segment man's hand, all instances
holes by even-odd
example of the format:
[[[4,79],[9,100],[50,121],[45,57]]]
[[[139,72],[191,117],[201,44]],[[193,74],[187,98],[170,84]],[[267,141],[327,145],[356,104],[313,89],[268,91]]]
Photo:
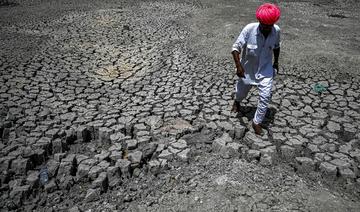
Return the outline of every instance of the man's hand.
[[[245,78],[245,72],[240,62],[240,58],[239,56],[241,52],[241,50],[237,51],[232,51],[233,58],[236,66],[236,75],[241,78]]]
[[[236,68],[236,75],[240,78],[245,78],[245,72],[241,66],[240,66]]]
[[[279,68],[278,70],[279,66],[277,62],[274,62],[273,65],[273,77],[274,77],[278,74]]]
[[[274,56],[274,61],[273,66],[274,72],[274,76],[279,72],[279,68],[278,61],[280,52],[280,48],[275,49],[273,50]],[[276,72],[275,70],[276,68]]]
[[[279,68],[278,62],[274,62],[273,64],[273,68],[277,70],[278,72]]]

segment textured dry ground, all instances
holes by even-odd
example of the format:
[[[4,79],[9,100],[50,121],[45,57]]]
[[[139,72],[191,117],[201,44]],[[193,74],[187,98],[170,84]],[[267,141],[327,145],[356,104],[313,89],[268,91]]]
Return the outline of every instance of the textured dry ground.
[[[260,138],[245,128],[254,113],[257,102],[256,90],[252,90],[244,105],[243,116],[230,113],[234,80],[234,66],[229,52],[242,27],[255,20],[254,11],[263,1],[248,0],[146,1],[81,1],[0,0],[0,191],[0,211],[57,211],[61,210],[82,211],[340,211],[359,211],[360,172],[359,83],[360,47],[359,4],[356,0],[277,1],[283,11],[279,24],[282,29],[281,68],[274,87],[272,100],[265,124],[268,130],[266,135]],[[43,186],[39,181],[39,171],[43,166],[48,170],[49,181]],[[313,91],[316,83],[328,88],[320,93]]]

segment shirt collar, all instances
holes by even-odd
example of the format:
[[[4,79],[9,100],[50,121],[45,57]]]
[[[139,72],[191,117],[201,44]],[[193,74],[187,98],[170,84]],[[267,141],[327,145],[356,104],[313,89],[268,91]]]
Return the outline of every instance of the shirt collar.
[[[260,24],[259,22],[256,30],[256,35],[258,36],[263,34],[261,33],[259,27],[260,29]],[[274,26],[273,26],[271,31],[269,35],[267,36],[271,36],[274,32]]]
[[[256,35],[260,35],[261,33],[259,27],[260,29],[260,24],[258,22],[258,25],[256,29]]]

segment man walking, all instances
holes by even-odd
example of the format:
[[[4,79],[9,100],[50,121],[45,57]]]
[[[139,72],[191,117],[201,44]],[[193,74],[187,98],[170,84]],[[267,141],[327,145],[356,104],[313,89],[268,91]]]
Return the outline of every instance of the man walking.
[[[252,85],[253,86],[257,86],[260,96],[256,112],[252,122],[252,126],[256,134],[262,134],[262,129],[260,125],[264,119],[271,97],[271,92],[275,70],[278,70],[278,60],[280,52],[280,28],[275,23],[280,19],[280,10],[275,4],[265,3],[258,8],[256,12],[256,17],[259,22],[257,23],[251,23],[244,27],[232,48],[232,55],[234,59],[236,67],[236,73],[239,78],[237,81],[235,89],[236,95],[232,111],[239,112],[240,108],[240,103],[247,95]],[[274,56],[274,63],[273,60],[273,54]]]

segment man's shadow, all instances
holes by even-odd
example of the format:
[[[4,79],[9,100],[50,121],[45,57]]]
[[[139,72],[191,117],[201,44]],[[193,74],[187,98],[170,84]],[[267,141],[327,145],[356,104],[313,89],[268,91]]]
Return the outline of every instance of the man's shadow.
[[[257,109],[257,107],[251,106],[241,106],[240,109],[240,111],[237,116],[238,117],[240,122],[243,126],[247,126],[249,124],[244,122],[242,118],[242,117],[246,117],[250,122],[254,117],[255,113]],[[264,129],[268,129],[270,124],[272,124],[274,120],[275,116],[275,115],[277,112],[278,111],[274,108],[269,107],[267,111],[264,119],[261,125]]]

